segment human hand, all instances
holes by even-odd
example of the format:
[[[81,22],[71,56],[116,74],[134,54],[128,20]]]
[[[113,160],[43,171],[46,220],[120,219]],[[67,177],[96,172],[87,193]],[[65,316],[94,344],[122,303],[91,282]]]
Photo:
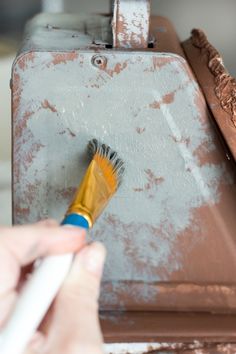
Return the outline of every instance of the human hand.
[[[100,282],[105,256],[104,247],[98,242],[85,247],[85,231],[77,228],[61,227],[54,221],[48,220],[33,225],[0,229],[0,330],[2,330],[18,297],[18,290],[22,282],[22,274],[27,267],[39,258],[54,254],[58,254],[71,252],[77,253],[71,269],[64,284],[45,319],[26,350],[25,354],[80,354],[84,353],[95,354],[102,354],[102,337],[98,317],[98,301]]]

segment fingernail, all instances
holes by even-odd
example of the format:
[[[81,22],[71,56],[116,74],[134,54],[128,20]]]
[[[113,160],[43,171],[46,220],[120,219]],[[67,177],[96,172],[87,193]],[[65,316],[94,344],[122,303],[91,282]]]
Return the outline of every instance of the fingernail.
[[[99,277],[102,275],[105,259],[106,255],[106,251],[104,245],[98,242],[96,242],[86,247],[80,252],[78,257],[79,261],[80,264],[88,271]]]

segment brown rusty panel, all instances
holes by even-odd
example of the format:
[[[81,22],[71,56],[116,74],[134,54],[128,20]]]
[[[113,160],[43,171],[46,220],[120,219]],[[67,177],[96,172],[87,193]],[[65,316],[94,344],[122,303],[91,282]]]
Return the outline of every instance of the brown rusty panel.
[[[236,314],[236,300],[235,296],[236,292],[236,286],[227,284],[206,284],[180,283],[171,282],[169,283],[164,283],[158,282],[150,284],[143,284],[143,282],[124,282],[120,281],[115,284],[112,282],[106,282],[104,281],[102,286],[100,308],[102,309],[117,310],[117,299],[119,299],[119,303],[125,305],[125,308],[131,311],[139,310],[140,311],[154,311],[158,308],[159,311],[192,311],[211,312]],[[140,302],[140,297],[136,294],[145,294],[149,300],[145,302]],[[112,294],[112,299],[109,303],[109,307],[105,301],[109,297],[105,294]],[[131,294],[135,294],[135,296],[127,296],[127,293]]]
[[[150,21],[150,41],[153,42],[154,48],[154,50],[157,50],[159,52],[170,53],[174,53],[179,55],[185,58],[185,55],[181,45],[180,41],[173,25],[167,18],[160,16],[151,16]]]
[[[181,354],[188,346],[191,350],[191,343],[194,349],[194,344],[200,349],[208,346],[208,343],[235,343],[236,335],[235,331],[236,325],[236,316],[228,315],[221,315],[202,313],[150,312],[105,312],[100,314],[100,319],[105,341],[106,343],[133,342],[145,342],[160,343],[160,349],[164,350],[181,350]]]
[[[207,38],[203,32],[199,30],[193,30],[191,38],[183,43],[183,47],[190,64],[191,65],[204,94],[211,112],[222,134],[229,149],[235,160],[236,158],[236,81],[227,71],[223,64],[223,60],[215,48],[208,42]]]

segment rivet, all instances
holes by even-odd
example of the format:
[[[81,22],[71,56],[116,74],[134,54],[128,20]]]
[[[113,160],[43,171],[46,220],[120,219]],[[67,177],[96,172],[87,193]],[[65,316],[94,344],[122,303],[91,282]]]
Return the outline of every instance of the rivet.
[[[98,68],[103,69],[105,69],[107,64],[107,58],[105,56],[99,55],[94,55],[91,60],[92,64],[93,65]]]

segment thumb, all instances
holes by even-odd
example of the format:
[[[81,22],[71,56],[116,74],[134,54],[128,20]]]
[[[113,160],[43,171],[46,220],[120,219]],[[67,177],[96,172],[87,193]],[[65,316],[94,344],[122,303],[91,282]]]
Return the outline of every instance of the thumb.
[[[76,256],[70,272],[56,300],[50,327],[48,339],[48,352],[53,353],[66,353],[70,354],[74,353],[79,354],[89,353],[94,354],[102,354],[102,347],[103,343],[98,316],[98,303],[100,284],[106,252],[104,246],[100,243],[96,242],[84,248]]]

